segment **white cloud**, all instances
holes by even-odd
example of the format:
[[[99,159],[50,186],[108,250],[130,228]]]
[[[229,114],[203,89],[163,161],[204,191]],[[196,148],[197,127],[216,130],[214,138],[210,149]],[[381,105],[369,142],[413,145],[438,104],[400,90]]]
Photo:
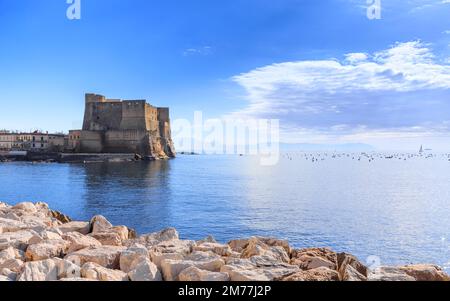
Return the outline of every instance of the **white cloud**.
[[[202,46],[204,47],[194,48],[189,48],[184,50],[183,52],[183,56],[201,55],[205,56],[206,55],[210,55],[212,52],[212,47],[208,46]]]
[[[371,54],[357,53],[346,54],[343,61],[332,60],[298,61],[275,64],[259,68],[233,77],[232,80],[245,89],[248,106],[237,112],[233,113],[234,117],[245,118],[279,118],[287,133],[310,133],[312,137],[347,137],[364,134],[375,136],[379,133],[396,133],[401,136],[411,132],[415,135],[441,132],[450,133],[450,127],[447,122],[450,118],[450,65],[438,63],[428,45],[418,41],[398,43],[388,49]]]
[[[367,54],[363,53],[350,53],[345,55],[347,61],[351,64],[360,63],[367,60],[368,58]]]

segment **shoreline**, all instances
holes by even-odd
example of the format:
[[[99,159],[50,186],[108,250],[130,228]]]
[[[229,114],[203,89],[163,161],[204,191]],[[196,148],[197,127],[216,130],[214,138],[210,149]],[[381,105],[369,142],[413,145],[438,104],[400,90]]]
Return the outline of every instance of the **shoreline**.
[[[100,215],[95,216],[89,221],[73,221],[62,213],[52,210],[44,203],[21,203],[13,206],[0,202],[0,281],[198,281],[450,281],[450,277],[440,267],[430,264],[419,264],[403,266],[385,266],[370,270],[353,255],[345,253],[338,253],[326,248],[295,249],[289,245],[288,241],[275,238],[255,237],[232,240],[226,244],[218,243],[212,236],[198,241],[180,239],[177,230],[172,228],[153,233],[140,235],[126,226],[114,226],[104,217]]]

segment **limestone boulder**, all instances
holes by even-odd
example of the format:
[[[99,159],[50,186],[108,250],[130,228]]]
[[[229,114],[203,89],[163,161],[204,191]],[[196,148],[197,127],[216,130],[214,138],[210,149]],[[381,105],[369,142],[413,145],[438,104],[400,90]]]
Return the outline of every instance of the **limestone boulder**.
[[[106,268],[96,263],[88,262],[83,265],[81,269],[81,276],[84,278],[101,281],[129,281],[127,274],[119,270],[115,270]]]
[[[9,282],[13,281],[13,280],[6,276],[0,275],[0,282]]]
[[[58,277],[58,279],[71,278],[76,278],[81,277],[81,268],[77,265],[67,260],[59,259],[55,258],[53,259],[57,267]]]
[[[0,251],[4,250],[10,247],[11,247],[25,251],[28,246],[28,240],[38,233],[33,230],[20,230],[22,231],[13,232],[9,232],[0,234]]]
[[[87,248],[71,253],[64,258],[80,266],[84,265],[86,263],[90,262],[99,264],[99,265],[109,269],[119,269],[120,265],[120,253],[127,248],[116,246],[101,246],[97,247],[91,247]]]
[[[59,226],[57,228],[63,233],[78,232],[84,235],[85,235],[89,234],[90,230],[90,224],[89,222],[71,221],[73,222],[66,223]]]
[[[242,253],[241,258],[250,258],[254,256],[264,256],[273,258],[275,261],[279,261],[289,263],[290,260],[289,255],[284,247],[282,246],[273,245],[271,246],[265,243],[259,238],[251,238]]]
[[[0,264],[1,264],[7,260],[14,259],[16,259],[16,252],[14,248],[10,247],[2,251],[0,251]]]
[[[318,268],[307,270],[302,270],[295,273],[286,277],[282,278],[282,281],[309,281],[307,282],[316,281],[339,281],[339,275],[337,271],[329,269],[330,268],[324,267],[318,267]]]
[[[92,233],[88,235],[90,236],[98,241],[103,245],[108,246],[122,246],[122,240],[119,234],[115,232],[95,232],[97,233]]]
[[[49,215],[55,219],[59,221],[64,224],[72,221],[71,218],[58,211],[52,210],[47,210]]]
[[[246,248],[249,242],[249,239],[235,239],[237,240],[232,240],[228,242],[228,244],[232,250],[232,251],[240,253]]]
[[[443,271],[440,267],[434,265],[424,264],[419,264],[415,265],[411,265],[400,267],[400,270],[404,271],[408,275],[412,277],[417,281],[450,281],[450,276]]]
[[[51,259],[46,259],[48,260],[29,262],[25,263],[24,267],[18,277],[17,281],[54,281],[58,280],[58,270],[57,265],[55,261]]]
[[[206,270],[202,270],[196,267],[190,267],[186,269],[185,269],[180,273],[178,277],[179,281],[197,281],[195,282],[202,281],[228,281],[230,280],[230,276],[226,273],[218,272],[211,272]]]
[[[150,258],[149,253],[149,252],[144,246],[140,245],[136,245],[136,246],[131,247],[121,252],[120,257],[120,270],[126,273],[127,273],[136,268],[136,266],[141,260]]]
[[[36,207],[33,203],[29,202],[22,202],[24,203],[20,203],[12,207],[13,210],[18,210],[23,211],[29,213],[36,213],[37,211]]]
[[[67,252],[69,246],[68,242],[62,239],[57,239],[53,240],[45,240],[40,243],[36,244],[29,245],[25,253],[26,261],[38,261],[48,259],[55,257],[64,257]]]
[[[6,268],[2,268],[4,269],[0,269],[0,276],[2,276],[6,277],[12,281],[16,281],[18,273]]]
[[[201,251],[206,252],[210,251],[221,256],[230,256],[232,252],[231,247],[228,245],[221,244],[212,242],[203,242],[199,244],[198,244],[193,247],[193,251]]]
[[[125,226],[116,226],[111,228],[111,232],[117,233],[121,241],[125,241],[129,239],[129,229]]]
[[[18,259],[9,259],[0,264],[0,270],[3,269],[7,269],[17,273],[18,272],[21,270],[24,264],[24,263],[22,260]]]
[[[29,227],[26,224],[20,221],[11,219],[4,218],[0,218],[0,234],[10,232],[14,232],[26,229]]]
[[[58,281],[69,282],[90,282],[99,281],[97,280],[84,278],[78,277],[74,277],[76,278],[63,278]]]
[[[291,257],[290,264],[298,266],[302,269],[305,270],[315,269],[319,267],[324,267],[328,268],[332,270],[337,270],[337,254],[331,250],[326,248],[312,248],[308,249],[293,250],[291,253]]]
[[[368,273],[368,281],[415,281],[415,278],[407,274],[405,271],[398,267],[379,267]]]
[[[164,260],[171,260],[180,261],[184,259],[185,257],[185,255],[178,253],[162,253],[158,251],[151,250],[149,253],[150,255],[151,261],[157,266],[160,271],[161,269],[161,262]]]
[[[337,256],[337,268],[339,275],[341,281],[366,281],[369,271],[367,267],[363,264],[354,256],[350,254],[344,253],[338,253]]]
[[[102,245],[101,242],[90,236],[84,235],[79,232],[69,232],[65,234],[63,234],[62,239],[63,239],[68,242],[68,246],[67,253],[69,254],[77,251],[83,249],[91,247],[98,247]]]
[[[185,256],[191,254],[195,245],[195,242],[190,240],[181,240],[175,239],[173,240],[169,240],[161,242],[156,245],[150,248],[150,257],[153,263],[157,265],[160,270],[161,268],[161,264],[162,260],[166,259],[175,260],[183,260]]]
[[[103,216],[101,215],[97,215],[92,218],[90,222],[91,232],[95,234],[96,233],[105,232],[109,232],[109,230],[113,227],[111,223]]]
[[[224,260],[215,254],[202,252],[197,251],[183,260],[175,260],[165,259],[161,261],[161,270],[164,280],[169,281],[174,281],[178,280],[178,275],[185,269],[193,266],[203,270],[214,272],[219,272],[221,268],[225,263]]]
[[[296,272],[300,271],[299,267],[288,264],[283,262],[275,261],[270,257],[256,256],[249,259],[229,259],[226,264],[219,270],[229,274],[231,281],[271,281],[277,279],[281,279]]]
[[[169,241],[175,241],[179,240],[179,235],[176,229],[172,228],[168,228],[158,232],[157,232],[140,236],[139,237],[134,239],[130,239],[126,242],[123,244],[127,246],[138,243],[145,246],[149,249],[161,243]]]
[[[196,242],[197,245],[200,245],[204,243],[217,243],[217,242],[213,236],[210,235],[205,238],[201,240],[197,241]]]
[[[149,258],[142,257],[134,264],[134,269],[129,272],[128,276],[131,281],[162,281],[162,276],[156,265],[149,260]]]

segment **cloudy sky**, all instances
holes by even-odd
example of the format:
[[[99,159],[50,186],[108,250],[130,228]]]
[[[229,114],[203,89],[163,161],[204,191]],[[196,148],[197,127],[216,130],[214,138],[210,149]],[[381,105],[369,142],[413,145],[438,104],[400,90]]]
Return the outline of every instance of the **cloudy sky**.
[[[2,113],[0,128],[27,130],[37,128],[52,131],[80,128],[83,111],[83,93],[96,92],[115,98],[147,98],[152,104],[171,107],[172,117],[192,119],[194,111],[201,110],[206,118],[227,117],[280,119],[283,142],[308,143],[369,143],[381,149],[416,150],[421,143],[438,150],[450,150],[450,0],[381,0],[381,20],[368,19],[366,0],[279,0],[231,0],[227,1],[189,0],[184,1],[112,0],[81,1],[81,20],[67,20],[65,0],[0,0],[0,98]]]

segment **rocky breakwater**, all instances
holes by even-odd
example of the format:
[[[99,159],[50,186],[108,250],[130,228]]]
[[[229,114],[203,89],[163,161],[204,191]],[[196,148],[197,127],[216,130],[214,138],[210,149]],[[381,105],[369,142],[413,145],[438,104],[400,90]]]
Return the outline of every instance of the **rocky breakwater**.
[[[167,229],[160,232],[137,236],[136,232],[124,226],[113,226],[104,216],[95,216],[89,222],[73,221],[68,217],[50,209],[46,203],[23,203],[13,206],[0,202],[0,281],[191,281],[443,281],[450,279],[439,267],[432,265],[415,265],[396,267],[380,267],[372,271],[350,254],[334,252],[328,249],[313,248],[309,249],[293,249],[287,241],[271,238],[256,237],[234,240],[226,244],[217,243],[212,236],[200,241],[180,240],[176,229]]]

